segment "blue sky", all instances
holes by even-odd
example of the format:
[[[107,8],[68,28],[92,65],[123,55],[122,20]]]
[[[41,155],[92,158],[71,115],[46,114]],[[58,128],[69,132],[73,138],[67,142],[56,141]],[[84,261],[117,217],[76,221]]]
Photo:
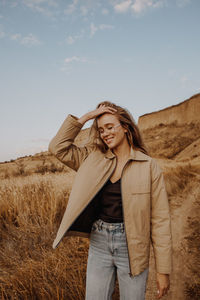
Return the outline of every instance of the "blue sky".
[[[12,0],[0,0],[0,66],[1,104],[1,136],[0,161],[8,160],[42,151],[46,151],[50,140],[55,134],[68,114],[73,114],[78,117],[95,108],[98,103],[104,100],[109,100],[129,109],[137,122],[140,115],[154,111],[179,103],[200,92],[200,17],[200,0],[128,0],[124,1],[112,0],[70,0]],[[91,125],[91,120],[85,124],[83,128],[87,128]]]

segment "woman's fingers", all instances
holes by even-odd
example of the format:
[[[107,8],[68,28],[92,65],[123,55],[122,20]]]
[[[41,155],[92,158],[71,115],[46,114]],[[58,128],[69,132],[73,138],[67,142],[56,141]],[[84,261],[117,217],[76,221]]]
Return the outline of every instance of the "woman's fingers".
[[[115,108],[103,105],[100,105],[98,109],[102,112],[110,112],[114,113],[118,110],[116,109]]]
[[[88,113],[89,119],[87,120],[95,118],[99,115],[107,112],[110,113],[114,114],[114,113],[118,112],[116,111],[118,110],[112,107],[107,106],[104,104],[101,105],[96,109],[93,111]]]

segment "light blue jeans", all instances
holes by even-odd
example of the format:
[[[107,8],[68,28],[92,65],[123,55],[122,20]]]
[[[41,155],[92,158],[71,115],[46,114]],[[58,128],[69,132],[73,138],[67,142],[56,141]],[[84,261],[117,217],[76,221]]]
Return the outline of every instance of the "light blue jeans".
[[[124,223],[107,223],[100,219],[98,219],[93,223],[90,238],[90,243],[88,255],[86,278],[86,300],[110,300],[114,291],[115,286],[116,274],[118,279],[120,296],[120,300],[145,300],[146,285],[148,277],[149,267],[139,274],[133,277],[129,277],[129,268],[128,253],[126,237],[124,226]]]

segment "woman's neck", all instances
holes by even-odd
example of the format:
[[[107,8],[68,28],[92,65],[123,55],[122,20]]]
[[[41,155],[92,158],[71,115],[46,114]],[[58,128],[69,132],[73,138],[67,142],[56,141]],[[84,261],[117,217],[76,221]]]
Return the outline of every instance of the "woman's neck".
[[[130,146],[127,141],[126,143],[124,143],[113,149],[112,148],[113,153],[117,156],[118,160],[123,160],[129,156],[130,154],[131,147]]]

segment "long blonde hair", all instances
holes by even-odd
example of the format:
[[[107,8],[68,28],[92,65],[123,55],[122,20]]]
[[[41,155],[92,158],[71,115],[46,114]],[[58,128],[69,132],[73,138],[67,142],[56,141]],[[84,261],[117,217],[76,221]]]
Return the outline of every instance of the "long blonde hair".
[[[124,128],[127,129],[126,136],[127,134],[127,139],[130,146],[137,150],[139,150],[148,155],[148,152],[145,146],[138,127],[136,124],[132,115],[128,110],[109,101],[103,101],[98,104],[96,108],[98,108],[101,104],[117,109],[116,113],[115,113],[119,120],[119,121]],[[107,151],[108,147],[99,136],[97,120],[102,114],[95,118],[90,128],[88,144],[92,145],[94,147],[99,149],[104,153]]]

